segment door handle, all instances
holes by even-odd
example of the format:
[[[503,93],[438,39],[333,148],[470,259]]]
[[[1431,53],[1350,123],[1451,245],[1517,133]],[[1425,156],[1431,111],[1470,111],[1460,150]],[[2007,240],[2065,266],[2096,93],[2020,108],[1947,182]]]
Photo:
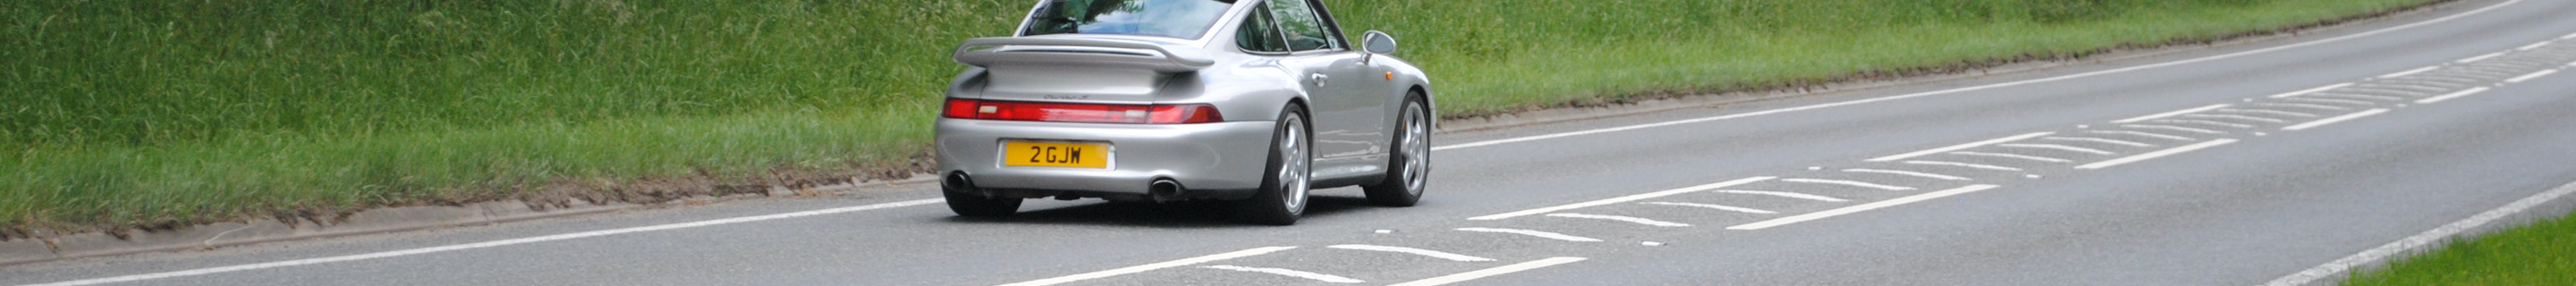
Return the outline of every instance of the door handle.
[[[1320,87],[1325,86],[1327,81],[1329,77],[1323,74],[1311,74],[1310,78],[1314,85]]]

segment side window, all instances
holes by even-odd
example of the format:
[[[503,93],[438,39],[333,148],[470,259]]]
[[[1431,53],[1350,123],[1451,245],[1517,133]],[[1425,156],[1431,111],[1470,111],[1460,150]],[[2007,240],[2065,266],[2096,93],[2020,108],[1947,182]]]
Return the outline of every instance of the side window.
[[[1236,34],[1238,44],[1241,49],[1252,52],[1286,52],[1290,51],[1282,34],[1274,23],[1272,14],[1266,5],[1256,4],[1251,13],[1244,20]]]
[[[1288,48],[1297,51],[1302,51],[1337,48],[1328,35],[1326,25],[1304,0],[1269,0],[1280,28],[1286,34]]]

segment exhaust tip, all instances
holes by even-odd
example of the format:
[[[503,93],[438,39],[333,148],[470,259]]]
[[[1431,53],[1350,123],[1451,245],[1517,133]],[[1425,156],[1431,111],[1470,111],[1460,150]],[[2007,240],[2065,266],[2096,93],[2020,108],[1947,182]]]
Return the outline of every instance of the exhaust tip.
[[[942,182],[944,187],[960,190],[971,190],[975,189],[969,176],[963,172],[955,172],[946,177]]]
[[[1149,195],[1159,202],[1175,201],[1180,200],[1187,190],[1176,181],[1169,179],[1157,179],[1151,183],[1148,192]]]

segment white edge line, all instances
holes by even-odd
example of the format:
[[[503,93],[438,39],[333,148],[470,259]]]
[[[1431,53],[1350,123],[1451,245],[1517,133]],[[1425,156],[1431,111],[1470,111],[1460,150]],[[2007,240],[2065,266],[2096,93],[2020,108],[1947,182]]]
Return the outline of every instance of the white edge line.
[[[2384,113],[2389,111],[2388,109],[2380,108],[2334,117],[2323,119],[2286,127],[2282,130],[2289,130],[2293,131],[2309,129],[2316,127]]]
[[[482,242],[351,255],[248,264],[177,271],[58,282],[34,285],[54,286],[87,285],[147,280],[315,264],[373,259],[543,242],[635,233],[792,218],[892,208],[941,203],[943,199],[924,199],[827,209],[755,216],[604,230]]]
[[[2268,96],[2270,98],[2284,98],[2296,96],[2328,90],[2350,86],[2354,85],[2356,83],[2340,83],[2342,84],[2337,84],[2320,87]]]
[[[2576,183],[2570,183],[2455,222],[2326,263],[2273,280],[2262,285],[2271,286],[2286,286],[2305,285],[2322,278],[2327,278],[2355,267],[2424,246],[2434,244],[2444,239],[2487,224],[2499,219],[2522,212],[2528,209],[2576,192]]]
[[[2112,121],[2112,123],[2130,123],[2156,119],[2180,115],[2224,108],[2231,106],[2231,104],[2218,104],[2214,105],[2162,113],[2125,119]]]
[[[2377,77],[2382,79],[2399,77],[2416,74],[2429,71],[2440,68],[2442,66],[2430,66],[2426,67],[2420,68],[2384,75]]]
[[[1231,265],[1212,265],[1210,266],[1202,266],[1202,268],[1271,274],[1301,278],[1330,283],[1340,283],[1345,284],[1366,282],[1361,280],[1346,277],[1282,268],[1272,268],[1250,267]]]
[[[1405,247],[1353,244],[1332,245],[1327,248],[1369,251],[1404,253],[1460,262],[1477,262],[1494,261],[1494,259],[1459,254],[1433,250]]]
[[[1050,285],[1150,271],[1160,269],[1260,255],[1296,248],[1293,246],[1273,246],[1271,247],[1262,247],[1169,261],[1066,276],[1000,285],[1003,286],[1035,286]]]
[[[1550,239],[1579,242],[1599,242],[1603,240],[1593,238],[1576,236],[1552,232],[1522,229],[1489,228],[1477,227],[1470,227],[1468,228],[1458,228],[1453,230],[1462,231],[1475,232],[1498,233],[1515,234]]]
[[[2157,158],[2217,146],[2238,142],[2236,139],[2219,139],[2136,155],[2088,164],[2075,167],[2077,169],[2098,169]]]
[[[1756,230],[1848,214],[1950,196],[1994,188],[1999,186],[1981,184],[1961,187],[1887,200],[1817,212],[1728,227],[1731,230]]]
[[[1998,143],[2015,141],[2054,134],[2054,132],[2037,132],[1969,143],[1920,151],[1876,158],[1865,160],[1871,162],[1883,162],[1899,160],[1914,157],[1967,149]]]
[[[2568,35],[2558,38],[2563,40],[2566,39],[2576,39],[2576,34],[2570,34]]]
[[[2484,60],[2502,56],[2508,53],[2506,52],[2497,52],[2495,53],[2487,54],[2479,56],[2462,59],[2454,62],[2457,63],[2470,63]]]
[[[1579,257],[1554,257],[1543,259],[1448,275],[1389,285],[1392,286],[1436,286],[1522,271],[1581,261],[1587,259]]]
[[[1650,226],[1667,227],[1686,227],[1690,224],[1656,220],[1647,218],[1624,216],[1571,213],[1552,213],[1545,216],[1554,217],[1607,220],[1626,222]]]
[[[1892,96],[1770,110],[1737,114],[1599,129],[1484,141],[1434,147],[1434,151],[1477,147],[1602,133],[1659,127],[1817,109],[1879,102],[2014,86],[2181,65],[2225,59],[2324,44],[2446,22],[2506,7],[2526,0],[2509,0],[2502,3],[2439,18],[2329,38],[2191,59],[2134,66],[2052,77]]]
[[[2544,70],[2532,73],[2506,80],[2507,83],[2518,83],[2532,79],[2553,74],[2560,70],[2551,69],[2549,70]]]
[[[1717,189],[1732,186],[1752,183],[1772,179],[1777,177],[1753,177],[1690,187],[1611,198],[1585,202],[1496,214],[1469,218],[1469,220],[1495,220],[1537,214],[1619,203],[1707,190]]]
[[[2554,41],[2543,41],[2516,48],[2518,49],[2515,50],[2526,51],[2539,48],[2545,46],[2549,44],[2554,43]]]

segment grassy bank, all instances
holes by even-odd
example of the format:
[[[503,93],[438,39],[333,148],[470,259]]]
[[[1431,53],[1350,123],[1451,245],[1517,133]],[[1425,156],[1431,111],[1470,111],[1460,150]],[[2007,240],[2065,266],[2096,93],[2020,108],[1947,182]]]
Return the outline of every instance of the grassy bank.
[[[673,196],[726,193],[724,186],[814,182],[919,166],[940,87],[960,69],[944,53],[964,38],[1005,35],[1029,1],[525,1],[498,3],[425,1],[21,1],[0,2],[0,110],[0,227],[19,231],[167,225],[244,217],[312,215],[376,206],[518,198],[652,201]],[[2059,55],[2283,28],[2435,0],[2092,0],[1382,1],[1330,0],[1348,30],[1389,30],[1407,44],[1402,55],[1433,73],[1447,114],[1466,116],[1651,95],[1733,90],[2036,55]]]
[[[2467,240],[2454,240],[2437,249],[2396,259],[2386,268],[2352,274],[2340,285],[2355,286],[2401,285],[2576,285],[2576,272],[2567,271],[2576,268],[2576,215],[2565,217],[2510,229]]]

